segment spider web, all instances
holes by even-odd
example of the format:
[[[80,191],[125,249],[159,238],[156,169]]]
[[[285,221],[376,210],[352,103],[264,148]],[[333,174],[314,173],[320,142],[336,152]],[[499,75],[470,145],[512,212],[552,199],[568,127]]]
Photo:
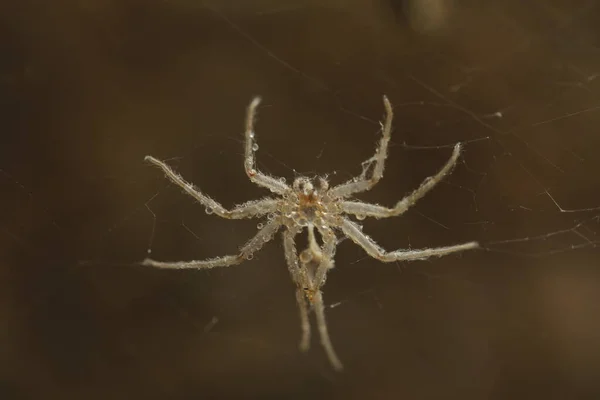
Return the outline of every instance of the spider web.
[[[33,393],[24,386],[28,375],[46,391],[81,395],[72,383],[82,368],[110,381],[105,387],[85,376],[97,393],[112,394],[128,387],[133,393],[238,395],[242,393],[372,395],[375,387],[384,399],[393,394],[464,396],[508,395],[518,388],[571,395],[596,389],[593,370],[599,364],[597,309],[600,280],[597,270],[600,218],[598,140],[600,52],[597,41],[598,6],[594,1],[537,3],[378,2],[296,2],[205,3],[173,1],[71,4],[63,10],[42,10],[70,22],[57,34],[27,36],[47,16],[21,17],[23,29],[8,24],[10,61],[1,66],[5,127],[14,139],[3,141],[0,162],[3,217],[0,224],[4,244],[0,248],[6,296],[4,342],[12,344],[6,365],[22,358],[13,371],[2,371],[7,393]],[[359,199],[390,206],[442,166],[458,141],[466,146],[455,171],[401,218],[360,223],[386,249],[433,247],[478,240],[482,250],[432,261],[386,265],[366,257],[363,251],[342,238],[324,293],[333,343],[356,382],[340,382],[329,369],[316,339],[308,355],[298,354],[299,321],[279,239],[269,244],[250,263],[208,272],[155,271],[135,265],[149,253],[156,259],[189,260],[231,254],[255,232],[259,221],[223,221],[209,214],[142,161],[146,153],[165,160],[187,179],[227,207],[266,194],[246,181],[243,171],[241,129],[246,105],[253,95],[263,95],[257,126],[259,169],[291,181],[296,175],[327,175],[331,183],[339,183],[366,170],[379,136],[384,92],[394,104],[394,130],[383,180]],[[25,15],[6,7],[5,15]],[[238,383],[224,391],[224,382]]]

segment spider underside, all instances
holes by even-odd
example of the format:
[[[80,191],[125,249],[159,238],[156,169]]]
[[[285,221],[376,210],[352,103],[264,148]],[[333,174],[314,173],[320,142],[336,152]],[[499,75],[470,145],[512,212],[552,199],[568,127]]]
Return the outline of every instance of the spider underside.
[[[370,256],[384,262],[427,259],[478,247],[476,241],[443,247],[406,250],[386,251],[362,231],[362,227],[344,215],[349,214],[361,219],[366,217],[383,218],[401,215],[440,182],[455,166],[461,151],[461,144],[456,145],[450,158],[437,174],[426,178],[418,188],[399,201],[391,208],[348,199],[351,195],[369,190],[382,178],[392,129],[393,109],[387,97],[383,96],[386,115],[382,128],[382,136],[373,157],[363,163],[363,170],[360,175],[331,189],[325,177],[312,178],[297,177],[290,188],[283,179],[266,175],[257,170],[255,159],[255,134],[253,129],[256,111],[261,99],[255,96],[248,107],[245,124],[245,172],[252,182],[269,190],[281,198],[267,197],[237,205],[228,210],[187,182],[162,161],[147,155],[145,160],[161,168],[167,178],[206,207],[208,212],[227,219],[257,218],[267,216],[267,220],[255,235],[239,249],[238,254],[197,261],[164,262],[147,259],[141,263],[147,266],[172,269],[206,269],[235,265],[249,259],[283,227],[283,246],[290,275],[296,286],[296,298],[300,314],[302,334],[299,347],[304,352],[310,347],[310,330],[309,311],[314,310],[321,343],[332,366],[337,370],[341,370],[343,366],[332,346],[326,323],[322,290],[328,270],[334,267],[333,259],[338,241],[335,231],[340,232],[362,248]],[[306,227],[309,239],[307,248],[298,254],[294,239]],[[322,246],[315,239],[315,228],[322,238]]]

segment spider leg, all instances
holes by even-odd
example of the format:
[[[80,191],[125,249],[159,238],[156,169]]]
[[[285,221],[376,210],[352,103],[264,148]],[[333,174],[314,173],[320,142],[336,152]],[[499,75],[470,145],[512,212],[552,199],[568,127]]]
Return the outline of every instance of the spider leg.
[[[309,234],[309,247],[303,252],[305,259],[300,259],[304,270],[308,270],[316,266],[312,280],[312,287],[307,291],[306,295],[315,312],[316,318],[321,344],[332,366],[338,371],[343,369],[343,366],[333,347],[329,334],[325,316],[325,309],[323,301],[322,293],[320,289],[325,282],[326,274],[329,269],[333,267],[333,258],[337,244],[336,237],[332,230],[327,227],[319,227],[318,229],[323,238],[323,247],[321,248],[316,241],[313,226],[309,226],[308,230]]]
[[[166,269],[209,269],[217,267],[225,267],[239,264],[245,260],[242,256],[229,255],[226,256],[201,260],[184,261],[168,262],[158,261],[148,258],[142,261],[140,265]]]
[[[289,186],[285,184],[282,180],[264,174],[257,170],[256,166],[255,153],[258,147],[255,141],[254,123],[256,115],[256,110],[261,101],[260,97],[255,97],[248,106],[245,125],[245,159],[244,164],[246,173],[251,181],[258,185],[266,188],[275,193],[284,194],[290,190]]]
[[[256,251],[260,250],[264,244],[271,240],[281,226],[281,222],[275,219],[270,221],[253,237],[243,246],[241,247],[238,255],[229,255],[221,257],[202,260],[167,262],[158,261],[148,258],[141,262],[141,265],[169,269],[209,269],[217,267],[224,267],[239,264],[246,259],[250,259]]]
[[[283,242],[285,255],[291,277],[295,284],[300,288],[304,287],[307,280],[306,273],[300,268],[295,241],[295,236],[299,233],[300,229],[297,228],[292,230],[288,229],[283,232]]]
[[[318,266],[314,278],[316,289],[319,290],[325,283],[327,273],[329,269],[333,268],[334,264],[333,260],[337,244],[337,239],[333,231],[327,227],[319,227],[318,229],[323,239],[323,247],[321,250],[317,244],[313,232],[309,237],[310,248],[315,247],[320,249],[318,256],[320,257],[313,261],[318,261]],[[312,233],[312,229],[308,231]]]
[[[309,313],[304,290],[310,288],[311,285],[304,269],[300,269],[295,242],[295,238],[299,230],[295,229],[294,231],[286,230],[283,234],[284,251],[290,274],[296,286],[296,299],[299,311],[301,322],[302,335],[299,345],[300,351],[307,351],[310,346],[310,326]]]
[[[454,148],[452,155],[438,173],[425,179],[419,187],[401,200],[392,208],[388,208],[383,206],[355,201],[341,201],[340,205],[343,212],[355,215],[379,218],[384,218],[401,215],[411,207],[437,185],[455,166],[461,151],[461,144],[459,143]]]
[[[386,159],[388,154],[388,146],[391,135],[393,115],[393,109],[388,99],[384,94],[383,99],[386,115],[385,121],[382,126],[382,135],[374,156],[370,159],[366,161],[366,168],[360,176],[354,178],[331,189],[329,193],[332,197],[339,198],[343,198],[351,195],[355,193],[362,192],[371,189],[382,178]],[[374,161],[375,165],[370,178],[366,178],[366,171]]]
[[[319,331],[322,347],[323,347],[330,362],[334,368],[339,371],[343,369],[343,365],[335,352],[329,336],[325,315],[324,303],[323,302],[322,292],[320,290],[313,294],[312,303],[315,311],[318,331]]]
[[[400,250],[388,252],[383,249],[369,237],[363,233],[357,224],[347,219],[343,219],[341,226],[340,226],[345,235],[355,243],[363,248],[370,256],[383,262],[387,262],[407,260],[423,260],[432,257],[439,257],[461,251],[478,248],[479,246],[477,242],[470,242],[451,246],[413,250]]]
[[[284,246],[286,257],[292,278],[297,284],[296,298],[300,312],[302,331],[302,337],[299,348],[303,351],[308,350],[310,343],[310,324],[308,316],[307,301],[315,310],[317,325],[322,345],[331,364],[336,370],[340,370],[344,367],[335,352],[329,336],[326,320],[322,294],[319,289],[324,282],[325,273],[333,264],[332,258],[335,251],[336,242],[334,233],[328,228],[320,232],[324,238],[323,252],[316,241],[313,227],[309,227],[309,246],[298,259],[294,240],[298,230],[291,232],[287,230],[284,234]],[[316,265],[318,265],[314,276],[310,273]],[[302,266],[298,264],[299,260]]]
[[[310,326],[309,313],[304,290],[299,287],[296,290],[296,300],[298,305],[301,322],[302,336],[299,344],[299,348],[302,352],[306,352],[310,347],[310,336],[311,338]]]
[[[276,210],[278,204],[278,200],[270,198],[264,198],[260,200],[252,201],[239,205],[234,206],[233,210],[227,210],[219,203],[201,192],[190,183],[186,181],[165,163],[151,156],[146,156],[145,160],[162,169],[169,180],[184,190],[188,194],[195,198],[199,202],[207,208],[207,211],[213,212],[218,216],[229,219],[235,219],[259,217]]]

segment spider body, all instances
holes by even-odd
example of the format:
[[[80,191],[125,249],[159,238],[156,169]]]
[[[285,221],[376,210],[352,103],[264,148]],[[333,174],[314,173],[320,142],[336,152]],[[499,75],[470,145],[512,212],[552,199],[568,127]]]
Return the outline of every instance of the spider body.
[[[452,170],[460,154],[461,146],[457,143],[449,160],[436,174],[425,179],[421,185],[391,208],[347,199],[357,193],[369,190],[382,178],[392,124],[393,112],[390,102],[383,96],[386,118],[382,128],[382,136],[374,156],[363,163],[363,170],[360,175],[331,189],[325,176],[312,179],[305,177],[296,178],[290,188],[282,178],[276,178],[262,173],[255,167],[255,153],[257,149],[253,127],[256,111],[260,101],[258,97],[253,99],[247,110],[245,136],[245,172],[252,182],[269,190],[281,198],[268,197],[238,205],[229,210],[187,182],[162,161],[147,155],[146,160],[162,169],[166,176],[205,207],[208,212],[229,219],[268,217],[266,222],[258,225],[259,231],[240,248],[238,254],[197,261],[165,262],[147,259],[141,264],[159,268],[184,269],[205,269],[235,265],[249,259],[282,229],[284,251],[290,275],[296,287],[296,295],[301,321],[302,335],[299,348],[306,352],[310,343],[310,331],[309,312],[314,311],[321,343],[332,366],[339,371],[343,367],[333,348],[329,335],[325,318],[325,308],[321,289],[325,283],[327,272],[335,265],[333,260],[338,241],[337,234],[345,236],[364,249],[367,254],[383,262],[426,259],[479,247],[476,241],[444,247],[413,250],[403,249],[387,252],[362,231],[362,227],[347,216],[363,219],[367,217],[384,218],[401,215],[426,194]],[[295,243],[295,237],[305,229],[308,233],[308,247],[298,254]],[[315,229],[320,234],[322,244],[316,240]]]
[[[283,214],[287,220],[285,226],[297,226],[306,227],[312,225],[323,226],[327,225],[331,215],[337,212],[336,205],[328,195],[328,183],[326,179],[322,177],[318,177],[319,187],[306,177],[300,177],[295,179],[290,193],[284,205]],[[290,203],[292,207],[285,207]]]

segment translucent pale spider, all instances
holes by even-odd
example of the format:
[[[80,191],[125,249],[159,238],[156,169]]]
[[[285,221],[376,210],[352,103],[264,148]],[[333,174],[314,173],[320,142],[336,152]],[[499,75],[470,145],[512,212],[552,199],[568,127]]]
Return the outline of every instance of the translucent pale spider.
[[[342,364],[334,350],[328,332],[321,289],[325,283],[327,271],[334,266],[334,258],[337,242],[336,232],[343,234],[365,250],[368,255],[384,262],[427,259],[478,247],[477,242],[472,242],[444,247],[407,250],[386,251],[365,234],[359,225],[348,218],[345,214],[353,215],[359,219],[367,217],[382,218],[401,215],[427,193],[450,172],[456,163],[461,151],[460,143],[456,145],[450,158],[437,174],[425,179],[421,185],[391,208],[346,199],[356,193],[369,190],[382,178],[392,127],[393,111],[389,100],[384,95],[383,100],[387,116],[382,127],[382,136],[374,156],[365,162],[361,175],[332,188],[323,176],[313,180],[303,176],[295,179],[291,187],[286,184],[284,179],[273,178],[256,170],[255,155],[257,148],[253,128],[256,111],[261,98],[254,98],[247,109],[245,129],[245,171],[251,181],[280,196],[276,198],[268,197],[238,205],[228,210],[187,182],[167,165],[153,157],[147,155],[144,159],[161,168],[168,178],[203,205],[210,212],[227,219],[255,218],[267,216],[267,220],[254,237],[241,247],[237,254],[198,261],[165,262],[146,259],[142,264],[147,266],[175,269],[205,269],[235,265],[249,259],[283,227],[283,244],[289,271],[296,286],[296,298],[300,313],[302,333],[300,349],[305,352],[310,346],[309,310],[314,310],[321,343],[333,368],[342,370]],[[298,255],[294,238],[306,227],[308,234],[308,247]],[[320,245],[315,236],[315,228],[323,239]]]

